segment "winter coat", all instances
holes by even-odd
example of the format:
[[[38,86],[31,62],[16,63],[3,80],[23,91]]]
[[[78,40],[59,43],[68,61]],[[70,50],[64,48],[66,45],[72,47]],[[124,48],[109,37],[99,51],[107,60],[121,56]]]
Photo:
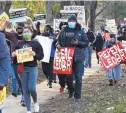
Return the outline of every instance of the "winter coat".
[[[5,39],[5,35],[4,34],[0,32],[0,84],[2,84],[7,85],[8,83],[8,78],[11,64],[10,55],[10,53],[9,48]]]
[[[60,35],[59,33],[57,44],[55,45],[60,45],[62,47],[73,47],[75,48],[74,55],[74,62],[79,61],[85,60],[84,59],[84,48],[87,47],[89,42],[87,37],[84,31],[85,30],[82,30],[80,25],[78,24],[75,25],[77,26],[73,29],[69,28],[68,26],[61,30]],[[74,45],[70,42],[75,39],[79,40],[78,41],[78,45]]]

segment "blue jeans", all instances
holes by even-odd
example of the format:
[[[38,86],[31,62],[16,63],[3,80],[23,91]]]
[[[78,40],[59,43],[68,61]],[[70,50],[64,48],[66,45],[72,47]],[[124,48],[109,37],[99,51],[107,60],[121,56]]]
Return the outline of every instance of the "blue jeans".
[[[38,102],[37,101],[37,95],[36,88],[37,76],[38,72],[37,67],[24,67],[24,72],[21,74],[20,75],[21,80],[22,84],[22,88],[23,88],[24,95],[26,106],[28,111],[31,111],[31,100],[30,95],[33,99],[34,103]]]
[[[16,81],[17,83],[15,75],[14,68],[15,67],[11,66],[10,71],[12,78],[12,92],[16,94],[18,93],[17,90],[17,84]]]
[[[75,88],[75,93],[74,97],[77,99],[81,98],[81,94],[82,82],[82,70],[84,70],[83,64],[84,66],[84,61],[77,61],[79,62],[74,62],[73,65],[73,71],[75,74],[75,79],[76,83]]]
[[[85,62],[85,66],[88,66],[88,48],[85,48],[84,50]]]
[[[2,113],[2,110],[0,108],[0,113]]]
[[[93,48],[92,46],[89,46],[87,47],[88,51],[88,66],[91,67],[92,54]]]
[[[113,68],[106,71],[107,75],[110,81],[111,80],[119,80],[120,79],[121,71],[121,65],[118,65]]]
[[[83,68],[81,68],[81,75],[84,76],[84,61],[82,65]],[[74,81],[75,79],[75,73],[74,72],[72,73],[73,79]]]
[[[18,66],[17,64],[12,64],[14,69],[16,79],[17,81],[19,89],[20,87],[21,93],[23,96],[23,91],[21,81],[19,76],[17,72]]]
[[[53,80],[57,81],[56,80],[56,74],[54,72],[53,76]]]

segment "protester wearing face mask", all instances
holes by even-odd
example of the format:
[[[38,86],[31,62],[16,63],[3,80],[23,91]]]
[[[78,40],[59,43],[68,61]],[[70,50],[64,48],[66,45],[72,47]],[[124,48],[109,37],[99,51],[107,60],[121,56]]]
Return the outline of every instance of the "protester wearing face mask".
[[[14,50],[15,52],[15,47],[17,43],[21,40],[25,40],[23,38],[23,31],[24,23],[18,23],[18,28],[17,26],[16,30],[12,29],[12,25],[11,27],[6,27],[10,24],[12,23],[7,22],[6,25],[4,33],[5,34],[5,38],[10,41],[10,46],[11,54]],[[18,75],[18,71],[16,70],[18,70],[18,66],[17,63],[14,58],[11,58],[12,67],[10,71],[11,71],[11,75],[12,73],[14,77],[15,74],[15,76],[19,87],[17,92],[16,90],[16,86],[14,87],[15,91],[11,94],[15,97],[17,97],[17,95],[21,93],[21,104],[24,108],[25,104],[25,102],[23,94],[22,86],[21,81]]]
[[[53,79],[55,84],[56,82],[56,75],[57,74],[53,73],[53,63],[55,51],[55,46],[54,42],[56,39],[56,37],[53,32],[53,28],[49,25],[46,25],[44,29],[44,33],[43,31],[42,36],[44,36],[48,38],[53,39],[52,47],[51,48],[50,59],[49,63],[42,62],[42,68],[43,72],[47,78],[48,80],[49,89],[50,88],[52,88],[52,83]]]
[[[28,53],[34,57],[34,60],[32,61],[23,63],[24,67],[24,70],[20,75],[21,80],[23,89],[24,95],[25,100],[27,109],[29,111],[26,113],[31,113],[31,100],[30,95],[33,99],[34,103],[34,110],[35,112],[39,112],[39,106],[37,102],[37,98],[36,85],[38,73],[37,64],[37,60],[41,60],[42,59],[44,55],[43,54],[43,50],[40,44],[39,43],[39,42],[31,40],[33,32],[31,28],[27,27],[25,27],[23,31],[23,36],[24,40],[20,41],[16,46],[16,50],[18,49],[30,47],[32,48],[32,52],[30,53]],[[16,57],[16,52],[13,52],[12,55],[14,57]]]
[[[96,35],[96,40],[93,45],[93,49],[95,49],[96,53],[97,62],[99,65],[99,59],[98,52],[102,50],[103,48],[104,40],[101,34],[101,33],[98,32]]]
[[[88,39],[84,31],[83,29],[82,31],[80,24],[77,23],[77,20],[75,16],[73,14],[68,20],[68,25],[63,29],[61,31],[58,37],[58,40],[56,44],[57,49],[60,51],[60,48],[63,47],[73,47],[75,48],[73,62],[73,70],[72,70],[75,74],[75,81],[76,81],[75,85],[75,89],[74,90],[73,83],[73,79],[72,75],[59,75],[60,79],[59,81],[60,87],[61,85],[60,91],[63,91],[65,86],[66,81],[67,82],[69,93],[69,97],[67,98],[72,98],[74,94],[75,101],[78,101],[81,97],[82,78],[82,74],[81,73],[83,69],[84,61],[84,48],[88,46]]]
[[[24,24],[22,23],[18,23],[18,27],[16,29],[17,34],[16,32],[17,38],[19,40],[23,40],[23,32]]]
[[[112,86],[117,83],[120,79],[121,71],[121,65],[120,64],[106,71],[106,74],[109,80],[109,85]],[[105,41],[104,48],[110,48],[113,44],[117,42],[116,38],[114,34],[110,34],[110,36],[106,42]]]
[[[6,24],[4,22],[3,24],[5,25],[1,26],[0,27],[0,91],[2,91],[4,87],[6,87],[8,84],[8,79],[11,66],[10,51],[5,38],[4,32]],[[2,113],[2,107],[4,106],[0,105],[0,113]],[[1,15],[1,11],[0,13]]]

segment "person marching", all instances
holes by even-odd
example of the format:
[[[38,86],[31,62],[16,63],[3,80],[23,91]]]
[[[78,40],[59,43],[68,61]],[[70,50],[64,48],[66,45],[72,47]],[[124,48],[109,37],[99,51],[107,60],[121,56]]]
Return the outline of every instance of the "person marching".
[[[88,31],[86,34],[88,38],[89,42],[89,44],[87,48],[87,52],[88,56],[86,62],[85,63],[85,67],[87,67],[91,68],[92,63],[91,65],[92,55],[93,49],[93,45],[96,39],[94,33],[92,31],[91,32],[89,28]]]
[[[55,51],[55,47],[54,42],[56,39],[56,37],[53,32],[53,28],[49,25],[46,25],[44,29],[44,33],[43,31],[42,36],[44,36],[48,38],[53,39],[53,42],[51,48],[50,59],[49,63],[42,62],[42,69],[45,75],[49,81],[48,82],[49,88],[53,88],[52,87],[53,76],[56,80],[56,74],[53,73],[53,63]]]
[[[60,89],[65,87],[65,83],[67,83],[69,92],[69,97],[67,98],[72,98],[74,94],[75,101],[78,101],[81,97],[82,78],[82,76],[81,71],[83,67],[84,55],[84,48],[88,46],[88,39],[84,31],[83,29],[82,31],[80,24],[77,23],[77,20],[75,16],[73,14],[68,20],[68,24],[65,28],[61,30],[59,34],[57,39],[58,39],[57,43],[56,44],[57,49],[60,51],[61,47],[74,47],[75,49],[73,61],[73,67],[72,72],[76,73],[75,74],[75,79],[76,83],[75,86],[75,90],[73,84],[73,79],[72,74],[70,75],[58,75],[61,77],[59,82],[61,87]]]
[[[7,44],[5,39],[5,35],[4,34],[0,32],[0,91],[2,91],[4,87],[8,85],[8,78],[11,66],[11,64],[10,53],[9,48]],[[2,109],[0,107],[0,113],[2,113]]]
[[[39,42],[32,40],[31,40],[33,32],[33,30],[29,27],[25,27],[23,32],[23,36],[24,40],[20,41],[16,46],[16,50],[24,48],[31,47],[33,52],[29,53],[32,57],[33,55],[34,60],[32,61],[23,63],[24,67],[24,71],[20,74],[21,81],[24,94],[24,96],[28,113],[31,113],[31,100],[30,96],[32,96],[34,103],[34,110],[35,112],[39,112],[39,104],[37,102],[37,98],[36,85],[38,73],[37,64],[37,60],[41,60],[43,57],[44,56],[42,47],[39,43]],[[16,52],[13,52],[12,55],[14,57],[16,57]]]
[[[109,81],[109,85],[112,86],[117,83],[120,79],[121,71],[121,65],[120,64],[106,71],[106,75],[108,76]],[[116,38],[114,34],[110,34],[110,38],[107,39],[104,45],[104,48],[110,48],[113,44],[117,42]]]

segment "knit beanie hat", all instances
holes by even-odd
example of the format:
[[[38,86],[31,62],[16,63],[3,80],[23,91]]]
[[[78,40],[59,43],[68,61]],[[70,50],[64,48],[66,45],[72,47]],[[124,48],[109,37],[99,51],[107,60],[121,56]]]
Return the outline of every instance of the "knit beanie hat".
[[[73,15],[69,17],[68,21],[69,21],[73,20],[77,22],[77,18]]]

